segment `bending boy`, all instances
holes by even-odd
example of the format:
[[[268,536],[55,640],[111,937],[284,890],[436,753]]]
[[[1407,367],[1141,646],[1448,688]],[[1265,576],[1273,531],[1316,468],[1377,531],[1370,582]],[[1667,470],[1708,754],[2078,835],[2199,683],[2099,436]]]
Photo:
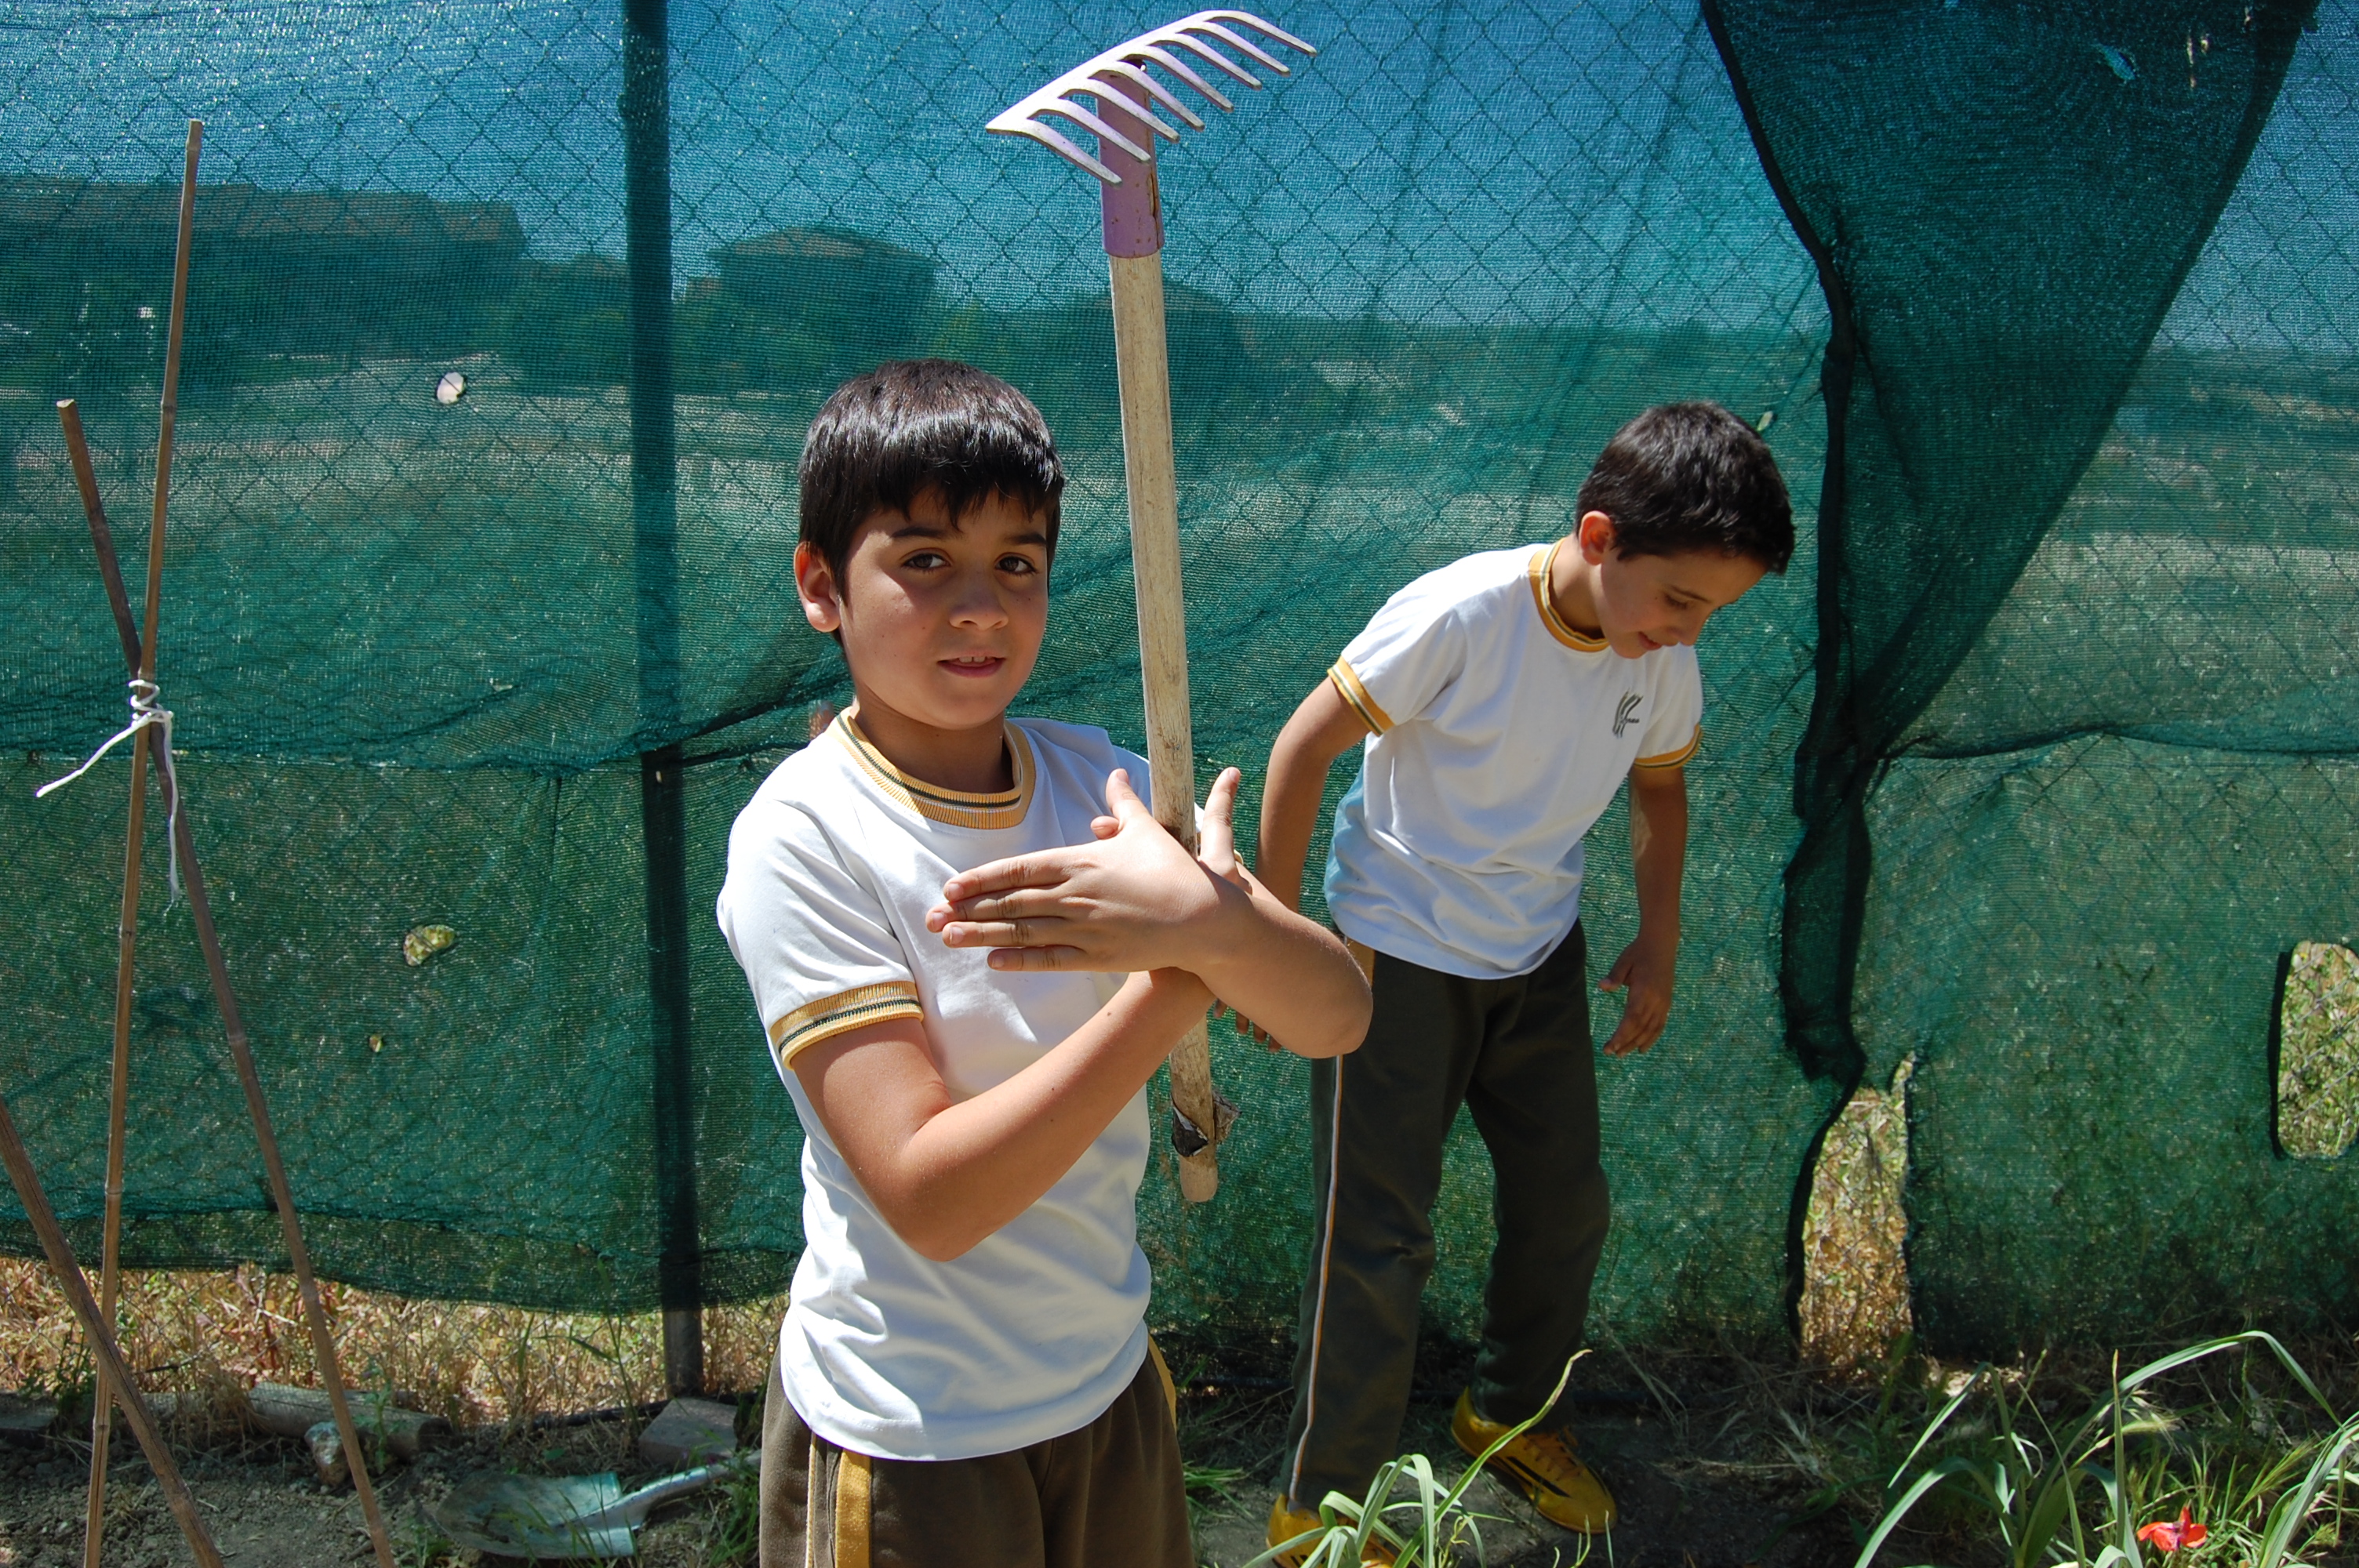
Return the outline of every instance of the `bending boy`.
[[[1421,1292],[1436,1257],[1430,1221],[1447,1136],[1463,1100],[1495,1162],[1496,1235],[1474,1380],[1457,1403],[1452,1434],[1472,1454],[1538,1410],[1578,1346],[1608,1222],[1580,915],[1584,837],[1626,776],[1640,929],[1600,982],[1627,994],[1607,1055],[1646,1051],[1662,1032],[1672,1000],[1688,813],[1682,768],[1699,745],[1701,694],[1693,644],[1708,618],[1788,562],[1794,537],[1787,493],[1765,443],[1720,407],[1688,403],[1649,409],[1614,436],[1579,492],[1576,531],[1556,543],[1473,555],[1415,580],[1388,601],[1297,710],[1275,743],[1263,805],[1257,870],[1279,898],[1295,903],[1330,762],[1361,747],[1362,771],[1337,810],[1324,887],[1333,921],[1369,964],[1377,1004],[1364,1046],[1350,1059],[1314,1062],[1311,1075],[1317,1214],[1299,1326],[1295,1401],[1268,1536],[1273,1545],[1302,1531],[1329,1489],[1358,1497],[1394,1452],[1410,1386]],[[1610,1527],[1615,1505],[1551,1418],[1494,1461],[1557,1524],[1585,1532]]]
[[[806,621],[842,643],[857,703],[767,778],[733,827],[719,921],[751,983],[777,1064],[801,1121],[805,1240],[766,1404],[760,1562],[1059,1568],[1119,1562],[1164,1568],[1192,1565],[1169,1388],[1145,1333],[1149,1271],[1135,1238],[1135,1201],[1148,1152],[1147,1078],[1214,1000],[1247,1011],[1306,1056],[1350,1051],[1366,1027],[1368,990],[1344,946],[1236,867],[1227,823],[1237,775],[1224,773],[1206,805],[1201,861],[1158,827],[1133,787],[1146,765],[1095,729],[1007,716],[1044,637],[1063,475],[1045,423],[1014,387],[966,366],[925,361],[889,364],[839,389],[813,421],[801,461],[797,586]],[[1054,850],[1054,885],[1030,885],[1044,852]]]

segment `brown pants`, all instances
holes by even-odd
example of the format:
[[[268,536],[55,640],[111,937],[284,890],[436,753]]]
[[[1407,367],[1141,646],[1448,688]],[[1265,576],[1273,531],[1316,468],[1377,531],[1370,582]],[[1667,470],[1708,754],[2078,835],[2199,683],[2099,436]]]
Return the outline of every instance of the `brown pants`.
[[[1074,1432],[1014,1451],[956,1461],[933,1462],[877,1458],[839,1448],[810,1431],[785,1394],[775,1362],[766,1394],[760,1478],[759,1568],[1193,1568],[1169,1376],[1151,1346],[1149,1357],[1126,1390],[1092,1423]]]
[[[1495,1168],[1493,1250],[1471,1393],[1477,1414],[1510,1425],[1538,1411],[1583,1337],[1587,1303],[1610,1221],[1587,996],[1585,933],[1579,924],[1532,972],[1503,980],[1451,977],[1384,954],[1373,955],[1374,1022],[1356,1053],[1310,1063],[1314,1193],[1320,1195],[1298,1332],[1296,1400],[1279,1477],[1295,1507],[1314,1509],[1331,1488],[1357,1498],[1397,1448],[1416,1359],[1422,1293],[1435,1264],[1434,1210],[1457,1108],[1467,1106]]]

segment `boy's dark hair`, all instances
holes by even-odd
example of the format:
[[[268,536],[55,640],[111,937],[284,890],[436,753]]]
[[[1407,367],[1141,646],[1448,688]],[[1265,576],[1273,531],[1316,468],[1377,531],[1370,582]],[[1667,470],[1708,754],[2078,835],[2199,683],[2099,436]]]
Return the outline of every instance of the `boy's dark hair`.
[[[1781,574],[1792,557],[1795,536],[1788,492],[1766,442],[1745,422],[1715,404],[1690,401],[1650,407],[1624,426],[1610,440],[1578,492],[1579,513],[1602,512],[1614,521],[1617,554],[1657,557],[1701,550],[1746,557]]]
[[[889,362],[839,386],[815,416],[807,435],[799,470],[800,540],[815,546],[840,580],[860,523],[880,511],[905,511],[922,492],[937,490],[953,521],[995,493],[1044,517],[1049,554],[1053,558],[1065,476],[1046,422],[1030,400],[1001,378],[953,361],[929,360]]]

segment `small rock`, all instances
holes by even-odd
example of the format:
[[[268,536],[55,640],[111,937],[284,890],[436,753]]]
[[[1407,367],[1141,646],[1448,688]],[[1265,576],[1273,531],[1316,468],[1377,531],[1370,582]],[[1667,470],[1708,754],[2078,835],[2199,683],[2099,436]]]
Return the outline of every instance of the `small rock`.
[[[712,1463],[734,1454],[737,1446],[734,1432],[735,1407],[731,1404],[692,1397],[672,1400],[640,1435],[636,1449],[642,1463],[652,1469],[670,1471]]]

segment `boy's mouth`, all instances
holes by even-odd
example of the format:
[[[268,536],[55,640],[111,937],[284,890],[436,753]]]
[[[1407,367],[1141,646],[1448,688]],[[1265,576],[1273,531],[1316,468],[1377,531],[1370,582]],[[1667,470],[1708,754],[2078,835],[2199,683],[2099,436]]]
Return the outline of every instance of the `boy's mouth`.
[[[973,677],[987,676],[999,671],[1006,663],[1006,657],[995,655],[972,654],[952,657],[939,661],[940,665],[956,676]]]

